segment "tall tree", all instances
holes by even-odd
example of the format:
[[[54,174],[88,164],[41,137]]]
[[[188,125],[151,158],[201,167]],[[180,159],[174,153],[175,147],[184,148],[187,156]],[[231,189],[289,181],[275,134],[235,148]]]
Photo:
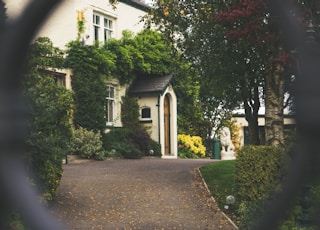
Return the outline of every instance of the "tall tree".
[[[259,142],[257,115],[260,105],[259,96],[261,92],[261,83],[256,76],[261,76],[261,70],[257,63],[256,59],[261,58],[253,48],[252,50],[244,40],[237,42],[229,40],[226,36],[226,26],[221,23],[215,15],[220,11],[227,10],[232,1],[174,1],[158,0],[156,8],[148,15],[148,23],[157,25],[157,28],[169,38],[174,43],[177,50],[182,53],[187,60],[191,62],[201,75],[200,88],[202,98],[203,108],[208,108],[212,111],[222,108],[230,111],[236,107],[243,101],[246,108],[246,115],[248,119],[250,128],[250,142],[257,145]],[[212,116],[208,112],[206,116]]]
[[[246,47],[253,51],[258,56],[258,65],[253,68],[258,68],[260,75],[260,80],[256,74],[254,78],[263,83],[264,88],[265,116],[265,123],[266,143],[272,145],[278,145],[283,144],[284,135],[283,130],[283,112],[285,85],[285,69],[290,61],[289,52],[280,39],[278,32],[274,27],[274,25],[270,19],[270,12],[268,7],[263,0],[259,0],[255,1],[251,0],[246,0],[242,1],[235,1],[227,10],[218,13],[216,17],[227,27],[226,35],[229,40],[244,41],[245,45],[240,44],[241,47]],[[252,62],[253,58],[248,60]]]
[[[201,1],[176,1],[158,0],[155,9],[148,15],[148,23],[157,25],[159,30],[172,40],[178,51],[183,53],[192,63],[200,69],[203,81],[207,85],[224,82],[225,91],[220,91],[218,95],[232,94],[238,98],[233,101],[242,100],[246,117],[249,124],[249,143],[254,144],[259,144],[258,127],[258,111],[261,103],[265,104],[266,111],[265,115],[266,121],[266,143],[272,145],[283,145],[283,116],[285,88],[291,80],[293,61],[291,51],[297,47],[288,46],[281,30],[278,26],[283,16],[274,14],[270,9],[270,1],[254,0]],[[292,14],[302,25],[311,20],[318,25],[319,18],[316,12],[320,4],[313,0],[307,1],[288,0],[293,7],[288,8],[288,14]],[[299,7],[303,13],[297,14]],[[211,95],[218,93],[211,91]]]

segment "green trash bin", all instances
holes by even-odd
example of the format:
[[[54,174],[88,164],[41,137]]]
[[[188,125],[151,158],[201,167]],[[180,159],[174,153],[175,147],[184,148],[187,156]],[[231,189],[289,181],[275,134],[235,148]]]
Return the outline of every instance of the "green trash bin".
[[[212,145],[213,143],[212,150],[212,154],[211,159],[220,159],[220,155],[221,147],[220,139],[213,139]]]

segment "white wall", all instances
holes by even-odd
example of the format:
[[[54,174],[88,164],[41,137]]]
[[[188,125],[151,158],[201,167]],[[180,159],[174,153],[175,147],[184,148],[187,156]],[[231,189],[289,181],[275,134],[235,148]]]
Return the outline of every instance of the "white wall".
[[[77,21],[78,11],[83,11],[86,22],[85,25],[85,30],[84,37],[89,34],[89,39],[87,39],[86,44],[92,44],[93,40],[92,15],[93,11],[99,12],[113,18],[115,23],[114,38],[118,39],[121,38],[123,30],[129,30],[136,33],[143,29],[143,24],[139,22],[142,16],[146,15],[146,12],[123,3],[119,2],[115,10],[110,4],[108,0],[66,0],[53,10],[51,14],[43,25],[37,36],[38,37],[42,36],[49,37],[55,46],[64,49],[66,44],[70,41],[77,39]],[[30,0],[4,0],[7,10],[8,18],[12,19],[19,15]]]
[[[150,107],[151,111],[151,117],[152,123],[148,122],[149,123],[144,123],[152,139],[157,142],[161,145],[162,154],[162,158],[177,158],[178,154],[177,143],[177,100],[176,95],[171,85],[165,90],[165,92],[161,95],[155,95],[145,96],[138,98],[138,102],[140,109],[143,107]],[[168,93],[170,100],[170,143],[171,155],[164,155],[165,150],[164,148],[165,144],[164,135],[164,98]]]
[[[234,117],[233,116],[232,120],[235,120],[237,125],[237,126],[241,127],[240,133],[241,137],[241,146],[245,145],[244,144],[244,128],[247,127],[248,127],[248,123],[245,118],[244,116]],[[284,121],[284,125],[291,125],[295,124],[295,120],[292,118],[286,118],[285,116]],[[265,118],[263,117],[259,117],[258,120],[258,126],[265,126]]]

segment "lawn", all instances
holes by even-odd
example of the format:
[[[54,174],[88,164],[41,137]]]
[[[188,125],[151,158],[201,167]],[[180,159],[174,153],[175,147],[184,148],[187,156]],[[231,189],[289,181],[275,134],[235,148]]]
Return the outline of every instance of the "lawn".
[[[200,168],[200,171],[212,195],[218,204],[219,208],[225,212],[231,219],[235,220],[235,210],[237,210],[237,202],[227,210],[223,207],[226,205],[226,196],[231,195],[236,196],[235,181],[235,160],[230,160],[226,161],[221,161],[210,164]]]

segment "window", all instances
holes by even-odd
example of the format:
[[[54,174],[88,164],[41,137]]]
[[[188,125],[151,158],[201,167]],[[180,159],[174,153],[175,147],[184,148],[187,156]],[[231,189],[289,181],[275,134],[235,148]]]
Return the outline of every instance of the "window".
[[[109,85],[107,85],[107,92],[105,108],[105,115],[107,124],[113,122],[114,120],[114,114],[115,96],[115,91],[113,86]]]
[[[114,21],[112,18],[94,13],[93,16],[93,26],[94,40],[104,42],[113,37],[114,27]]]
[[[65,75],[54,75],[56,84],[61,87],[66,87],[66,83],[65,80],[66,82]]]
[[[150,120],[151,118],[151,111],[150,107],[143,107],[141,110],[141,120]]]
[[[94,40],[97,41],[98,41],[100,36],[99,37],[100,33],[100,16],[95,14],[93,14],[93,19],[94,35]]]
[[[48,70],[39,70],[45,74],[47,74],[53,77],[56,84],[61,87],[66,87],[66,74],[64,73],[56,72]]]
[[[112,38],[113,28],[113,22],[112,20],[108,18],[104,18],[104,41],[108,41],[107,40]]]

